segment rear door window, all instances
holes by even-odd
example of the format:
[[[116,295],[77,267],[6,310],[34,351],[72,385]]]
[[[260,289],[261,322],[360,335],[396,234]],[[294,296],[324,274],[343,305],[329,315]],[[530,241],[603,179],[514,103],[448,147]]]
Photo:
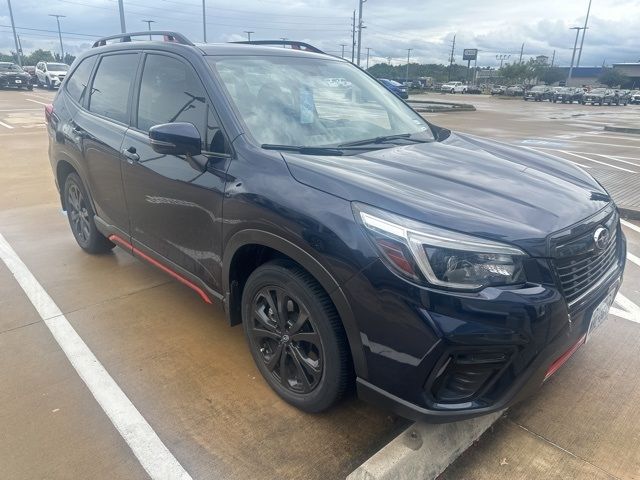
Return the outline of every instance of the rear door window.
[[[82,104],[82,103],[89,80],[90,75],[97,58],[98,57],[94,55],[83,60],[74,71],[70,77],[65,82],[67,92],[75,101]]]
[[[128,123],[128,105],[129,95],[138,64],[138,53],[133,53],[121,54],[104,56],[101,60],[92,84],[89,102],[89,110],[95,113],[123,123]]]

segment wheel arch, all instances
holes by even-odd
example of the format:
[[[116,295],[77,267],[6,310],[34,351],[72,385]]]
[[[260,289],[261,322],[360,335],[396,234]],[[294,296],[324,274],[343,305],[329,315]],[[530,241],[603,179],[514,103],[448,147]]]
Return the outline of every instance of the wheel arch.
[[[337,280],[333,276],[316,258],[290,241],[273,233],[254,229],[247,229],[234,234],[226,244],[223,256],[222,281],[226,314],[231,325],[241,324],[241,301],[244,285],[251,272],[261,265],[274,258],[288,258],[306,270],[320,285],[330,297],[339,315],[347,337],[356,375],[362,378],[367,378],[366,363],[359,330],[349,303]]]

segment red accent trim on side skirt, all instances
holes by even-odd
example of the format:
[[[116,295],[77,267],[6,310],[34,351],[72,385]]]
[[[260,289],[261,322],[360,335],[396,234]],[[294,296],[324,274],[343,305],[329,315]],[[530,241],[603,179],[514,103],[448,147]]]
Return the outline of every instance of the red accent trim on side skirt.
[[[171,276],[181,283],[189,287],[198,293],[201,298],[208,304],[212,304],[211,300],[201,288],[163,264],[154,259],[138,249],[125,240],[114,234],[109,236],[109,240],[128,250],[135,255],[145,260]]]
[[[581,346],[585,343],[586,335],[583,335],[580,339],[563,354],[552,363],[548,369],[545,375],[544,379],[545,381],[555,373]]]

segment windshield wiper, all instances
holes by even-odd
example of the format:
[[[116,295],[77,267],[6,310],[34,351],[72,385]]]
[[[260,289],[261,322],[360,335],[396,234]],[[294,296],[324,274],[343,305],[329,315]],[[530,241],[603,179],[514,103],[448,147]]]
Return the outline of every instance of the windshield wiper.
[[[424,139],[411,138],[412,134],[408,133],[403,134],[399,134],[383,136],[374,137],[374,138],[351,142],[349,142],[339,145],[338,148],[352,146],[356,146],[372,144],[380,144],[385,143],[392,140],[400,139],[407,140],[412,142],[421,143],[425,143],[429,141]]]
[[[338,156],[343,155],[343,151],[341,149],[334,147],[325,147],[303,146],[288,145],[270,144],[261,144],[262,149],[277,150],[292,151],[304,154],[311,155],[336,155]]]

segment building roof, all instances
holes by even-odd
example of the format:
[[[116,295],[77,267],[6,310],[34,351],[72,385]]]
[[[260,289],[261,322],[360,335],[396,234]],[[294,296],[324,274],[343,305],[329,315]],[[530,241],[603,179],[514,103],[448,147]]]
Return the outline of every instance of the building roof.
[[[603,72],[603,67],[574,67],[572,73],[572,78],[589,78],[596,77],[600,76]],[[558,67],[562,70],[567,74],[568,74],[570,67]]]

